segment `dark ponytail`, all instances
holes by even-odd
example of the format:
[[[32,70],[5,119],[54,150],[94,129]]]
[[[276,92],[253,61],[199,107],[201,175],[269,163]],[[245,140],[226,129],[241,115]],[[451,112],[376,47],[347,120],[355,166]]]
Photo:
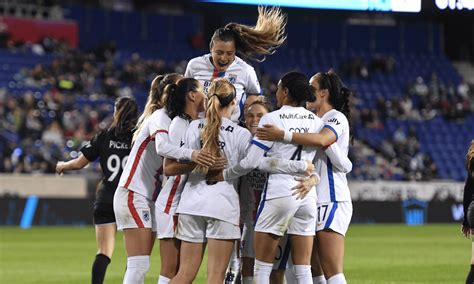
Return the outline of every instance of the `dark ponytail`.
[[[190,119],[189,115],[185,114],[186,98],[187,93],[191,91],[195,91],[199,89],[199,83],[196,79],[190,78],[184,78],[179,81],[175,84],[171,84],[167,85],[164,91],[168,96],[166,108],[168,112],[169,117],[172,119],[177,116],[184,117],[182,118]]]
[[[339,111],[345,115],[348,121],[351,135],[350,140],[352,144],[354,138],[352,134],[351,115],[351,111],[350,100],[352,95],[352,91],[343,85],[342,81],[338,75],[334,71],[330,71],[326,73],[320,73],[320,79],[319,81],[320,89],[327,89],[329,93],[329,102],[335,109]]]
[[[117,138],[124,140],[131,140],[132,136],[132,132],[136,125],[138,117],[138,107],[136,102],[133,98],[127,97],[121,97],[116,100],[115,105],[115,111],[114,120],[111,127],[114,127],[114,133]]]

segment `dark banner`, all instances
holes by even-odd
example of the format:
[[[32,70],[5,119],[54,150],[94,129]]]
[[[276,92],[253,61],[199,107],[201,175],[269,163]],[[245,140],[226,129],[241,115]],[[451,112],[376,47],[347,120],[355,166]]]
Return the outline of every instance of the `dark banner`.
[[[93,200],[87,199],[55,199],[41,198],[37,199],[37,203],[33,207],[26,204],[32,201],[22,198],[11,198],[1,197],[0,202],[0,225],[18,225],[21,223],[29,223],[32,225],[79,225],[92,224],[93,218]]]
[[[463,210],[462,203],[454,201],[435,201],[427,202],[414,199],[410,199],[403,201],[359,201],[353,202],[353,214],[352,223],[403,223],[411,225],[417,225],[427,223],[440,223],[461,222],[463,217]]]
[[[445,223],[456,222],[460,223],[463,217],[463,210],[462,203],[454,201],[438,201],[426,202],[414,199],[410,199],[403,201],[357,201],[353,202],[353,210],[352,224],[360,223],[364,224],[371,223],[403,223],[411,225],[418,225],[426,223]],[[92,224],[93,199],[56,199],[40,198],[36,200],[29,200],[22,198],[1,197],[0,200],[0,225],[18,225],[22,223],[26,225],[79,225]]]

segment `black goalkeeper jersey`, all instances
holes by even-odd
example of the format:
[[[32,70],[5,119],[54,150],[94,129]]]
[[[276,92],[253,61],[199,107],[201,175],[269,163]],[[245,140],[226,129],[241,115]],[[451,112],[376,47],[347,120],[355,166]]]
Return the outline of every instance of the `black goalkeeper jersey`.
[[[103,177],[100,184],[98,186],[96,194],[96,203],[108,203],[112,204],[115,191],[118,185],[122,172],[131,149],[131,143],[132,133],[127,138],[129,139],[116,137],[114,128],[110,128],[99,133],[80,150],[88,161],[92,162],[98,158],[100,159],[100,165],[103,173]]]

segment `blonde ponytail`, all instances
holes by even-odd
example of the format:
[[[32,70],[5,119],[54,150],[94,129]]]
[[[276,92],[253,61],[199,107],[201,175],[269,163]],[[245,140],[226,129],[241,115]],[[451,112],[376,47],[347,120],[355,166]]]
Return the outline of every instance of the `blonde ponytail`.
[[[219,145],[219,137],[222,120],[221,112],[222,108],[227,107],[234,99],[236,94],[235,87],[225,78],[213,80],[208,92],[208,101],[206,113],[206,121],[201,134],[202,146],[202,150],[210,153],[215,157],[221,157],[221,151]],[[197,166],[194,171],[207,174],[209,168],[201,166]]]

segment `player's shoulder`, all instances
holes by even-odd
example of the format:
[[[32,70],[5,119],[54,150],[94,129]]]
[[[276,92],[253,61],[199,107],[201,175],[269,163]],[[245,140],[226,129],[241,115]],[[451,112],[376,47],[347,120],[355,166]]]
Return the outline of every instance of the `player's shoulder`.
[[[188,63],[188,69],[189,67],[193,68],[201,66],[206,65],[207,61],[209,60],[210,54],[204,54],[206,55],[199,56],[191,59]]]
[[[173,127],[187,127],[190,123],[189,121],[179,116],[175,116],[171,122],[170,128]]]
[[[327,123],[344,124],[344,125],[348,124],[348,121],[346,116],[341,112],[335,109],[333,109],[324,114],[322,118],[326,124]]]
[[[189,129],[193,130],[196,129],[201,129],[203,128],[205,123],[205,119],[201,118],[202,119],[197,119],[192,121],[189,125]]]
[[[255,71],[254,67],[249,64],[244,60],[237,56],[235,58],[235,62],[238,67],[244,71],[250,71],[255,72]]]
[[[164,119],[169,120],[171,121],[165,108],[161,108],[155,111],[154,111],[150,117],[150,119],[156,120],[157,119]]]

